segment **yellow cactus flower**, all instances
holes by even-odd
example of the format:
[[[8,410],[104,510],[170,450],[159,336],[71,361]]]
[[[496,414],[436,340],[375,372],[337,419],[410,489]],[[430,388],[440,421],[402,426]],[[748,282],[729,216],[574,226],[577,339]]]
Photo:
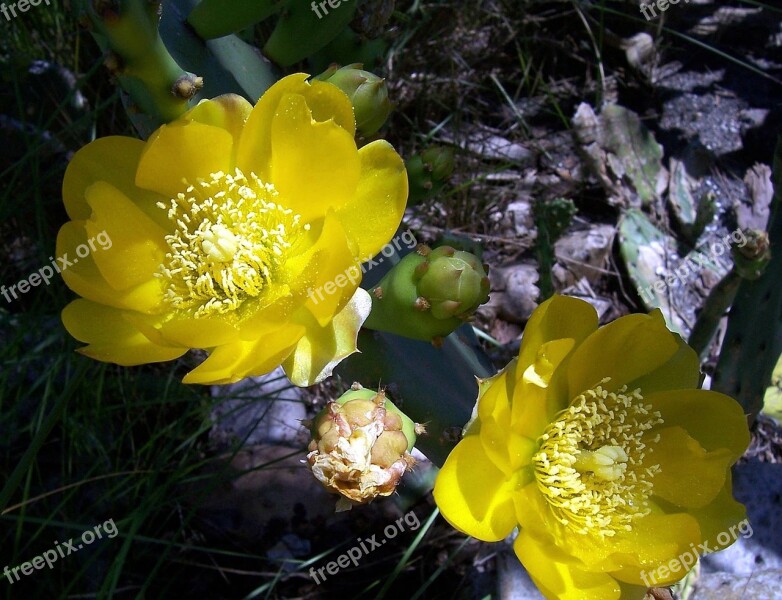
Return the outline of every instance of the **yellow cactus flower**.
[[[297,73],[275,83],[254,106],[233,94],[203,101],[176,121],[160,127],[147,141],[117,136],[98,139],[77,152],[64,175],[63,198],[70,220],[61,229],[56,242],[66,284],[81,297],[66,306],[61,317],[69,333],[88,345],[79,351],[96,359],[128,366],[174,359],[190,349],[206,349],[209,357],[184,377],[185,383],[226,383],[269,372],[281,364],[295,385],[309,385],[326,377],[338,362],[356,350],[356,334],[371,309],[368,294],[360,288],[360,263],[376,254],[391,239],[401,220],[408,195],[404,162],[388,143],[380,139],[357,150],[353,109],[349,98],[335,86]],[[111,241],[110,248],[83,252],[98,231]]]
[[[744,507],[732,498],[730,467],[749,445],[749,434],[743,410],[735,400],[715,392],[699,390],[699,362],[695,352],[666,328],[661,312],[628,315],[598,329],[597,313],[587,302],[556,295],[536,309],[526,326],[519,354],[501,373],[480,383],[479,400],[464,436],[447,459],[436,480],[434,497],[444,517],[457,529],[484,541],[499,541],[519,527],[513,549],[545,597],[570,600],[642,598],[647,586],[665,585],[681,579],[694,562],[678,560],[687,553],[718,550],[736,539],[727,536],[745,516]]]

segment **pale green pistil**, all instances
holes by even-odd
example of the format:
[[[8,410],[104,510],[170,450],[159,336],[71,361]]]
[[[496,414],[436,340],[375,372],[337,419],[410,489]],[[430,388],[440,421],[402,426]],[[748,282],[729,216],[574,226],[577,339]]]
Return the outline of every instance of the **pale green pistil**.
[[[599,479],[606,481],[614,481],[618,479],[625,473],[627,466],[628,456],[622,447],[618,446],[605,445],[594,451],[583,450],[579,453],[573,466],[579,473],[592,472]]]

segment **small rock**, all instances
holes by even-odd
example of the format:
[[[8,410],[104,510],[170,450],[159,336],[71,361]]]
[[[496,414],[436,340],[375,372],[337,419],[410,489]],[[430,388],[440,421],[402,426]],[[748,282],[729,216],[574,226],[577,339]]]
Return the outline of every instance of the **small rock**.
[[[531,202],[527,200],[520,200],[509,203],[507,207],[507,212],[512,230],[516,236],[524,238],[529,237],[535,228]]]
[[[492,282],[492,291],[490,298],[489,305],[495,308],[497,316],[511,323],[523,324],[527,321],[532,312],[537,306],[538,288],[535,284],[538,280],[537,268],[533,265],[523,264],[511,265],[490,270],[490,278]]]
[[[555,245],[555,253],[559,264],[552,270],[561,287],[572,285],[581,278],[586,278],[589,282],[594,284],[605,274],[616,230],[614,226],[606,224],[597,224],[585,230],[571,231],[558,240]]]

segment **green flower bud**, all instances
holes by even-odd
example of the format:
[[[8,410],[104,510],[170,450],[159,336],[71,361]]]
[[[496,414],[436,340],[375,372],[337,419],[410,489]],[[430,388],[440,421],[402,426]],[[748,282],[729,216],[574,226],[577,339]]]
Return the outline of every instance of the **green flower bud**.
[[[362,70],[362,64],[356,63],[338,69],[333,65],[323,73],[317,76],[317,79],[330,82],[338,87],[347,94],[353,104],[357,131],[364,136],[369,136],[377,132],[385,122],[392,109],[385,80],[368,71]]]
[[[410,338],[438,342],[441,337],[449,334],[471,317],[477,308],[488,300],[490,286],[486,271],[476,256],[468,252],[458,251],[449,246],[442,246],[432,250],[422,245],[413,253],[407,255],[383,278],[377,287],[372,290],[373,306],[370,316],[364,324],[367,328],[390,332]]]
[[[335,401],[331,401],[315,418],[311,427],[312,436],[307,461],[315,477],[330,491],[338,493],[342,496],[337,506],[337,511],[349,509],[354,504],[366,503],[378,497],[392,494],[405,472],[416,463],[410,453],[415,443],[417,434],[424,431],[385,397],[385,392],[365,389],[355,382],[350,390]]]
[[[409,203],[414,204],[433,197],[439,192],[454,170],[454,158],[453,149],[449,147],[433,146],[418,155],[412,157],[405,162],[408,173],[409,187]]]
[[[421,155],[425,167],[431,174],[433,179],[437,181],[445,181],[453,173],[454,167],[454,156],[453,149],[449,147],[439,146],[433,146],[424,151]]]

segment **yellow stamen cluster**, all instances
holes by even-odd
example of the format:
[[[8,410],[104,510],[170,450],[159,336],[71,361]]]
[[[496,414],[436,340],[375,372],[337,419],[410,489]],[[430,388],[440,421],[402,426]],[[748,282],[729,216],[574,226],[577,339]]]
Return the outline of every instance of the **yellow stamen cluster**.
[[[237,168],[233,175],[218,172],[211,174],[209,179],[200,179],[171,201],[169,206],[158,202],[159,207],[168,211],[168,217],[174,226],[174,232],[165,237],[169,250],[159,275],[166,283],[166,298],[172,307],[186,311],[197,317],[225,313],[237,309],[245,299],[259,296],[285,259],[287,250],[291,247],[302,230],[307,230],[309,225],[301,225],[299,215],[275,202],[278,194],[273,185],[263,182],[252,172],[248,178]]]
[[[539,440],[540,449],[533,457],[538,487],[547,499],[552,513],[559,522],[576,532],[612,536],[619,531],[629,531],[633,520],[649,513],[648,500],[653,486],[651,481],[660,468],[657,464],[650,465],[646,455],[653,451],[641,440],[647,431],[663,422],[659,412],[652,411],[650,405],[644,403],[639,388],[629,394],[625,385],[617,392],[608,392],[599,385],[575,398],[548,427]],[[651,439],[655,443],[660,440],[658,435]]]

